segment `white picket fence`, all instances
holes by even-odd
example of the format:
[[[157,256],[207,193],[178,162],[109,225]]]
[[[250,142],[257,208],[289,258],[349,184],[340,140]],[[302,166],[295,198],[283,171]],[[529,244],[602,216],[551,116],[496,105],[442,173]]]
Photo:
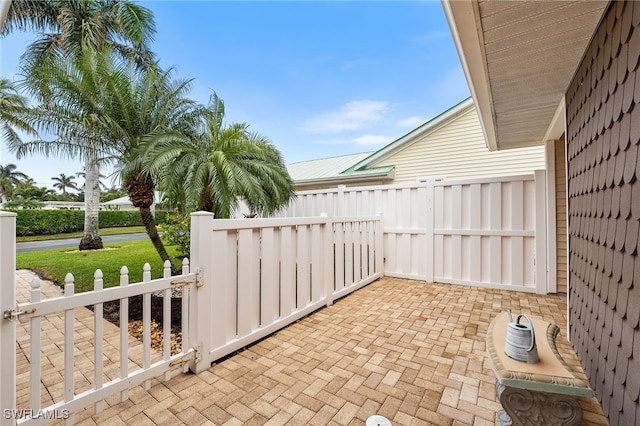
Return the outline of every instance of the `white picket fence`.
[[[530,175],[443,181],[430,181],[405,184],[338,188],[298,192],[297,197],[280,216],[287,217],[315,216],[321,212],[328,212],[337,216],[356,216],[382,213],[384,240],[384,274],[388,276],[437,282],[462,284],[518,291],[547,293],[546,218],[545,171],[537,171]]]
[[[164,264],[163,278],[152,280],[150,264],[144,264],[143,282],[129,285],[128,268],[121,267],[120,286],[103,289],[103,273],[98,269],[94,276],[94,290],[75,294],[74,277],[70,273],[65,277],[64,296],[42,300],[40,293],[40,281],[36,277],[31,284],[31,300],[12,309],[3,310],[3,338],[15,319],[30,322],[29,371],[30,383],[29,408],[3,414],[3,424],[13,420],[9,418],[18,413],[29,414],[16,420],[15,424],[22,425],[46,424],[52,420],[64,418],[66,424],[74,424],[74,412],[93,404],[97,414],[103,411],[103,400],[109,396],[120,393],[121,402],[128,399],[128,389],[144,382],[145,390],[150,388],[152,378],[163,376],[165,381],[171,379],[171,370],[181,364],[186,372],[187,362],[195,359],[195,351],[183,342],[189,342],[189,311],[190,295],[195,289],[196,275],[189,272],[189,264],[185,258],[181,275],[171,277],[171,266],[168,261]],[[41,348],[42,334],[41,321],[45,316],[64,312],[64,339],[62,343],[64,362],[64,399],[46,407],[41,407]],[[94,306],[93,349],[93,375],[91,388],[77,393],[75,389],[76,358],[79,354],[74,343],[77,335],[74,309]],[[104,351],[103,304],[110,301],[119,301],[120,317],[119,362],[120,376],[105,383],[103,371],[107,357]],[[142,360],[130,360],[128,300],[136,296],[143,296],[143,323]],[[161,357],[152,363],[151,334],[151,294],[163,294],[163,347]],[[182,349],[179,354],[171,355],[171,294],[179,288],[182,296]],[[2,382],[1,386],[3,399],[11,393]],[[3,400],[3,407],[15,407],[15,381],[13,404]],[[10,374],[3,370],[3,377],[15,376],[16,368],[14,364]],[[7,348],[12,348],[15,356],[15,339],[12,346],[3,346],[3,357]],[[139,368],[131,369],[132,364]]]
[[[38,280],[33,281],[30,302],[16,305],[15,245],[15,214],[0,212],[0,307],[4,317],[0,321],[0,405],[3,409],[0,424],[44,424],[63,413],[67,424],[73,424],[73,413],[92,404],[99,413],[105,398],[119,393],[123,401],[127,399],[127,389],[141,383],[148,389],[152,378],[162,376],[168,381],[172,370],[190,368],[197,373],[208,369],[213,361],[244,347],[382,276],[382,234],[381,217],[333,217],[326,215],[308,218],[213,220],[213,214],[200,212],[191,216],[191,265],[185,260],[181,276],[171,277],[170,264],[165,264],[163,278],[151,280],[150,268],[146,264],[142,283],[129,285],[127,268],[122,267],[120,286],[103,289],[102,272],[96,271],[93,291],[75,294],[73,275],[67,274],[64,297],[41,300]],[[41,353],[41,317],[64,312],[64,398],[47,407],[40,407]],[[74,309],[92,305],[94,310],[93,362],[95,366],[90,389],[77,392],[74,385],[75,361],[74,341]],[[31,322],[30,351],[30,413],[40,417],[15,419],[17,414],[26,412],[16,410],[16,320]],[[103,383],[105,361],[102,310],[104,302],[120,300],[120,336],[119,349],[120,377]],[[140,367],[130,372],[128,337],[128,297],[143,296],[143,353]],[[150,333],[151,294],[163,293],[164,345],[161,356],[153,358]],[[169,336],[172,292],[181,288],[182,306],[182,353],[171,356]]]

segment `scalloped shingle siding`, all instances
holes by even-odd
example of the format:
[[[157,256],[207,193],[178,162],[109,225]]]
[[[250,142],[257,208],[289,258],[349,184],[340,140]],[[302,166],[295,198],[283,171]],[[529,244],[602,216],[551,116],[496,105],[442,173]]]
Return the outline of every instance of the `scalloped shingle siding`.
[[[615,425],[636,425],[640,423],[640,260],[638,256],[640,215],[640,2],[612,2],[601,23],[567,92],[567,133],[569,237],[570,325],[574,347],[611,423]]]

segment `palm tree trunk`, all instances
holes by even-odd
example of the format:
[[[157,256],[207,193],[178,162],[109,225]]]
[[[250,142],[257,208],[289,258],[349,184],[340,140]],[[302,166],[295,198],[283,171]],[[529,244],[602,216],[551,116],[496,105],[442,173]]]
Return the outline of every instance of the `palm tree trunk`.
[[[134,207],[138,207],[142,222],[149,237],[157,252],[163,261],[167,260],[171,261],[167,252],[157,231],[155,220],[151,207],[154,201],[154,182],[151,176],[137,172],[132,172],[125,180],[125,188]],[[172,265],[172,270],[173,274],[177,274],[178,270]]]
[[[99,232],[99,199],[100,195],[99,182],[99,165],[94,155],[89,151],[85,157],[85,209],[84,234],[79,245],[79,250],[103,249],[103,244]]]
[[[162,259],[163,261],[170,260],[170,258],[166,250],[158,233],[156,228],[155,219],[150,207],[146,206],[140,206],[139,210],[142,222],[149,237],[156,250]],[[173,270],[173,264],[172,267]]]

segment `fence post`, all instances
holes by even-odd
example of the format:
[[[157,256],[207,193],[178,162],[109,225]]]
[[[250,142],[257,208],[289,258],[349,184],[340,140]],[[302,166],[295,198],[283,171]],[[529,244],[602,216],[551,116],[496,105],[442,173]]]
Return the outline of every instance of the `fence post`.
[[[323,232],[323,258],[322,279],[325,285],[326,305],[329,306],[333,304],[334,298],[334,270],[335,266],[334,235],[332,215],[329,213],[321,213],[320,216],[326,219]]]
[[[337,188],[337,193],[336,198],[337,196],[336,205],[336,216],[341,216],[352,215],[356,213],[349,213],[349,214],[345,213],[345,193],[346,185],[338,185]]]
[[[375,259],[376,273],[380,272],[380,277],[385,277],[385,267],[384,262],[385,258],[384,251],[384,237],[383,224],[384,216],[382,212],[377,212],[376,216],[380,218],[380,220],[376,222],[375,229]]]
[[[547,229],[547,224],[546,217],[547,213],[546,202],[546,170],[537,170],[534,172],[535,176],[535,285],[537,294],[547,294],[547,245],[546,241]]]
[[[425,245],[426,249],[425,268],[425,281],[430,283],[434,282],[434,207],[434,179],[430,179],[425,182],[427,195],[426,216],[426,222]]]
[[[16,227],[16,213],[0,212],[0,313],[14,309],[16,305],[16,247],[15,243]],[[12,410],[16,408],[16,329],[15,320],[0,319],[0,368],[0,409],[8,409]],[[15,425],[15,419],[11,416],[5,416],[4,410],[0,415],[0,425]]]
[[[212,346],[210,329],[216,325],[212,323],[212,313],[213,278],[214,272],[211,267],[213,263],[213,255],[212,236],[214,214],[207,212],[196,212],[191,214],[190,241],[191,271],[199,274],[199,282],[191,287],[189,302],[189,346],[198,350],[198,355],[196,360],[190,363],[189,369],[197,374],[210,368],[211,362],[209,358]]]

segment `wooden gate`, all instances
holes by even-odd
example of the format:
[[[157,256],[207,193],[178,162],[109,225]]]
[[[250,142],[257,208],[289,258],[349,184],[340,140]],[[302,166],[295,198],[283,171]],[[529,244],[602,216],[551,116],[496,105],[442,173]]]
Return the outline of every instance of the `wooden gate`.
[[[545,218],[544,193],[537,194],[538,189],[533,175],[515,177],[461,181],[456,183],[438,182],[434,183],[433,212],[433,278],[435,282],[465,284],[529,292],[546,292],[546,255],[544,236],[536,233],[536,229],[545,230],[544,220],[537,227],[537,221]],[[541,269],[536,270],[536,260]]]
[[[121,402],[128,399],[128,389],[143,382],[146,390],[150,388],[152,378],[159,377],[169,381],[172,370],[187,371],[189,361],[196,361],[197,353],[190,344],[189,327],[190,295],[196,290],[197,274],[189,272],[189,262],[185,259],[181,275],[172,277],[169,261],[164,264],[164,278],[151,280],[151,268],[146,263],[143,274],[143,282],[129,284],[127,267],[121,267],[120,286],[103,289],[102,271],[96,270],[94,277],[94,291],[74,294],[74,277],[70,273],[65,277],[64,296],[42,300],[40,292],[40,281],[36,277],[31,284],[31,297],[29,302],[16,305],[15,238],[15,214],[0,212],[0,283],[0,306],[3,316],[0,320],[0,367],[2,374],[0,385],[0,405],[3,409],[0,419],[2,425],[20,425],[45,424],[55,420],[64,420],[66,424],[74,424],[74,413],[94,403],[96,414],[103,410],[103,399],[119,393]],[[29,341],[21,344],[20,350],[29,362],[28,378],[29,404],[18,409],[16,405],[16,326],[18,321],[29,324]],[[133,356],[129,341],[128,299],[140,295],[143,300],[142,345],[135,348],[138,356]],[[151,294],[163,295],[163,348],[159,351],[151,349]],[[174,292],[181,293],[182,335],[182,347],[180,352],[171,356],[171,299]],[[48,362],[62,378],[58,393],[46,388],[54,404],[41,407],[42,360],[45,353]],[[106,335],[104,331],[103,308],[104,302],[119,301],[119,336]],[[79,331],[75,317],[77,308],[93,307],[93,324]],[[53,327],[43,328],[51,316],[55,316],[61,329]],[[42,347],[42,337],[47,337],[51,348]],[[118,353],[105,351],[105,342]],[[93,346],[92,354],[87,354],[86,345]],[[84,345],[85,350],[77,350],[80,342]],[[76,383],[82,383],[82,389],[78,389]],[[109,375],[104,367],[109,366]]]

